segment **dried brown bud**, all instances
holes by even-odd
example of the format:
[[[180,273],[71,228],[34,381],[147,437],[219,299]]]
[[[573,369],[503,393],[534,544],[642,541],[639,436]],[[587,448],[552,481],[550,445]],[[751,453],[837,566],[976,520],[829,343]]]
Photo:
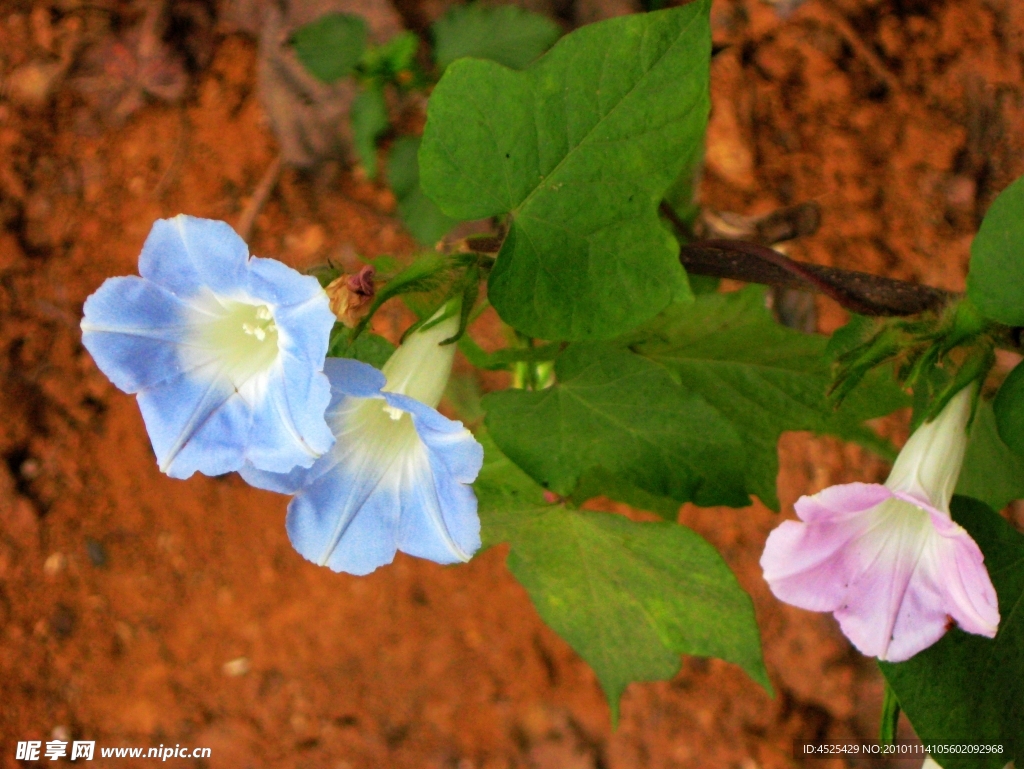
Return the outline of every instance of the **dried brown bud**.
[[[355,327],[369,309],[375,295],[374,268],[368,265],[355,274],[343,274],[329,284],[325,289],[329,299],[330,308],[340,322],[349,328]]]

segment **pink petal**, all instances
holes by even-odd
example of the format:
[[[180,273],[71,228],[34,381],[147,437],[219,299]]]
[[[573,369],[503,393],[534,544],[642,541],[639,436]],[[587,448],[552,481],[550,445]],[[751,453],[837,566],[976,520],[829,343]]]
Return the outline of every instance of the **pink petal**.
[[[945,612],[941,609],[941,596],[928,594],[927,590],[911,590],[910,586],[920,561],[930,542],[930,522],[927,512],[896,499],[865,514],[872,519],[872,527],[851,546],[847,556],[853,563],[851,570],[856,574],[850,581],[844,603],[833,613],[844,633],[863,654],[889,660],[888,653],[906,600],[918,610],[913,612],[916,621],[908,626],[901,624],[898,632],[911,634],[906,640],[912,645],[921,644],[922,649],[938,640],[945,631]]]
[[[765,579],[778,599],[808,610],[833,611],[844,633],[862,653],[893,661],[903,661],[936,642],[946,632],[951,616],[965,631],[994,637],[999,621],[997,599],[978,547],[966,532],[943,512],[914,496],[872,484],[835,485],[812,497],[803,497],[794,505],[802,522],[786,521],[770,534],[761,561]]]
[[[894,495],[885,485],[861,483],[858,482],[831,486],[812,496],[803,496],[793,505],[801,520],[809,523],[820,519],[833,520],[842,515],[859,513],[871,509]]]
[[[945,633],[951,617],[965,632],[994,637],[1000,620],[997,597],[983,562],[983,556],[977,545],[965,530],[944,516],[931,514],[933,528],[896,619],[892,638],[885,659],[895,662],[904,661],[931,645]]]
[[[863,514],[893,495],[886,487],[875,484],[856,483],[831,487],[816,495],[801,497],[794,507],[805,523],[786,521],[769,535],[761,561],[764,576],[776,597],[792,605],[814,611],[834,611],[842,606],[846,598],[848,586],[861,570],[860,563],[850,558],[850,547],[871,525],[871,519]]]

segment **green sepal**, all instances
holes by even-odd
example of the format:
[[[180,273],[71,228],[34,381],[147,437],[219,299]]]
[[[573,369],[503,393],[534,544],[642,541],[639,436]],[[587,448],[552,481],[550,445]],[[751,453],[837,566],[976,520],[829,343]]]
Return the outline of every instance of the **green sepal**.
[[[441,255],[425,254],[391,278],[379,288],[367,313],[353,330],[351,338],[356,339],[364,330],[379,307],[390,299],[406,293],[432,291],[442,284],[442,275],[450,269],[449,261]]]

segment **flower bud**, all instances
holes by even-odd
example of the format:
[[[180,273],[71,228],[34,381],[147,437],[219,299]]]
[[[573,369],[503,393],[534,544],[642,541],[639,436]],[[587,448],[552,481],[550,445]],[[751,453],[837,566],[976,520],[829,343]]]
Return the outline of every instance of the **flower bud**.
[[[387,379],[386,391],[407,395],[433,408],[437,406],[446,387],[451,371],[456,348],[454,344],[444,345],[439,344],[457,333],[460,323],[459,309],[462,300],[454,299],[435,313],[422,328],[410,333],[385,364],[382,370]]]
[[[331,310],[339,322],[350,328],[355,327],[368,311],[375,295],[374,268],[367,264],[357,274],[343,274],[329,284],[325,289],[328,296]]]

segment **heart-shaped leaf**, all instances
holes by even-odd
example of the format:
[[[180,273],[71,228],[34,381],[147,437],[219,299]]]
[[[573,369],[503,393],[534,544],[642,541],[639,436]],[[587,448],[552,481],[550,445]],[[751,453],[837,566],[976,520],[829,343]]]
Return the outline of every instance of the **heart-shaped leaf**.
[[[490,277],[489,298],[503,319],[524,333],[545,339],[592,339],[613,337],[642,323],[688,291],[674,239],[659,221],[658,208],[663,196],[702,141],[709,107],[708,87],[710,50],[709,0],[699,0],[683,7],[655,13],[622,17],[585,27],[567,36],[525,71],[517,72],[490,61],[463,58],[450,65],[431,97],[420,157],[423,190],[450,216],[465,221],[509,213],[508,233]]]

